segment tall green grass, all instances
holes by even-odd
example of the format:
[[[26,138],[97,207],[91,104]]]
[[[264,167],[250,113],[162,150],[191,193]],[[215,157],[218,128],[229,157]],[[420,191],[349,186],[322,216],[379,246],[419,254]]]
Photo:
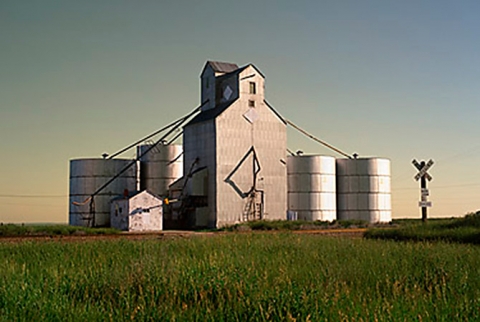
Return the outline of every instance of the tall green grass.
[[[336,220],[332,222],[324,221],[313,221],[297,220],[293,221],[281,220],[260,220],[254,221],[245,222],[224,227],[218,230],[231,231],[239,231],[254,230],[265,231],[272,230],[276,231],[295,230],[305,230],[328,229],[351,228],[364,228],[369,226],[368,221],[358,220]]]
[[[480,212],[469,214],[462,218],[457,218],[437,220],[433,220],[423,223],[421,221],[401,223],[398,227],[393,229],[389,228],[385,229],[370,229],[365,234],[365,238],[376,239],[387,239],[399,241],[443,241],[474,244],[480,244]]]
[[[224,234],[212,237],[194,237],[186,239],[133,241],[124,240],[71,243],[48,242],[0,243],[0,321],[75,321],[98,320],[121,321],[134,320],[149,321],[250,321],[291,320],[304,321],[429,320],[450,321],[480,320],[480,248],[475,246],[440,243],[398,243],[372,240],[333,238],[286,233],[258,234]]]
[[[64,225],[27,225],[5,224],[0,224],[0,237],[30,236],[48,236],[71,235],[81,234],[84,235],[115,234],[120,232],[118,230],[111,228],[91,228],[74,226]]]

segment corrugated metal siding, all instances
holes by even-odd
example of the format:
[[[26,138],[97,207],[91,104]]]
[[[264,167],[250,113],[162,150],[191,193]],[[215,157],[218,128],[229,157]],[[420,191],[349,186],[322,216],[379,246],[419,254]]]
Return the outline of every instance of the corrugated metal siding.
[[[140,190],[147,190],[155,194],[162,196],[166,196],[168,191],[169,185],[183,176],[183,166],[182,145],[160,145],[152,149],[140,159]],[[152,146],[149,145],[144,145],[137,147],[137,155],[141,155]]]
[[[288,174],[288,209],[297,212],[299,219],[312,221],[317,220],[328,221],[332,221],[336,219],[336,188],[335,165],[335,158],[327,156],[289,156],[287,160]]]
[[[199,116],[184,128],[184,175],[187,176],[191,165],[198,156],[199,161],[195,168],[207,167],[208,173],[208,216],[205,209],[198,210],[199,222],[204,223],[207,219],[209,227],[219,227],[241,221],[247,200],[242,196],[242,192],[247,192],[253,185],[253,160],[250,154],[234,174],[231,173],[253,146],[257,154],[261,169],[258,175],[257,189],[262,189],[265,193],[264,215],[266,219],[285,219],[287,204],[286,151],[286,126],[264,102],[264,78],[253,66],[249,65],[239,70],[235,80],[238,84],[239,98],[231,104],[227,102],[224,108],[218,109],[224,105],[218,105],[213,109],[201,113],[210,113]],[[249,100],[255,102],[254,111],[256,115],[254,122],[249,121],[243,116],[250,110]],[[256,94],[250,93],[250,82],[256,82]],[[208,65],[202,75],[206,76],[210,71]],[[187,184],[187,192],[192,193],[191,184]],[[231,183],[225,182],[230,174]],[[233,87],[232,98],[237,95]],[[232,80],[225,76],[225,80]],[[236,188],[232,187],[233,182]]]
[[[191,124],[185,127],[183,136],[184,154],[184,176],[187,176],[196,158],[198,158],[198,162],[193,169],[197,169],[205,166],[208,173],[208,180],[209,184],[208,189],[208,212],[204,211],[202,215],[204,219],[206,213],[208,213],[208,227],[215,227],[215,212],[216,190],[215,180],[216,170],[215,166],[216,162],[215,157],[215,147],[216,143],[214,120],[210,120],[201,123]],[[191,194],[193,190],[192,182],[189,180],[186,187],[187,194]],[[197,225],[204,224],[205,220],[203,219]]]
[[[363,158],[361,159],[337,159],[337,191],[338,197],[337,201],[338,213],[338,218],[343,220],[358,219],[365,220],[372,223],[377,222],[390,222],[392,217],[391,198],[390,160],[378,158]]]
[[[69,224],[79,226],[87,226],[93,223],[93,219],[90,213],[90,207],[89,203],[82,205],[74,205],[73,202],[82,203],[94,193],[99,188],[132,162],[132,160],[120,159],[78,159],[70,161],[70,183],[69,218]],[[110,226],[110,200],[118,195],[122,195],[125,189],[132,191],[136,191],[137,172],[136,165],[134,165],[94,197],[95,205],[95,226]]]
[[[259,187],[263,186],[265,202],[264,209],[265,219],[285,219],[287,202],[286,197],[287,193],[286,188],[287,183],[285,162],[286,140],[286,127],[263,102],[264,79],[250,66],[240,76],[256,75],[240,83],[240,98],[217,118],[217,161],[219,174],[217,176],[218,201],[217,206],[217,226],[232,224],[241,220],[246,202],[225,180],[252,146],[255,148],[261,168],[258,178],[264,178],[258,182]],[[231,179],[240,187],[251,188],[253,179],[251,162],[249,158]],[[255,111],[258,115],[258,119],[253,123],[248,122],[243,116],[249,110],[248,101],[255,100]],[[249,81],[256,82],[257,94],[249,94]]]

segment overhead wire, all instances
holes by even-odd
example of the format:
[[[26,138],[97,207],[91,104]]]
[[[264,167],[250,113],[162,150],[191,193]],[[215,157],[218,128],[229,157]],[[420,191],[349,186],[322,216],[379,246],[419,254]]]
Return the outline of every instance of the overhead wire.
[[[36,207],[51,207],[56,208],[54,207],[61,208],[59,207],[63,208],[66,206],[62,204],[62,205],[44,204],[32,204],[28,203],[26,204],[22,202],[23,203],[13,203],[9,202],[5,203],[1,202],[0,206],[7,205],[19,206]]]
[[[183,133],[183,131],[179,131],[179,133],[175,135],[172,139],[167,142],[167,145],[169,145],[176,141]]]
[[[436,189],[451,188],[460,188],[465,187],[480,186],[480,183],[466,183],[464,184],[457,184],[447,185],[433,186],[432,188]],[[410,188],[405,187],[403,188],[396,188],[391,190],[418,190],[418,187],[412,188],[414,187]]]
[[[125,172],[132,166],[142,157],[148,153],[153,149],[159,144],[161,143],[172,133],[180,126],[184,123],[200,110],[203,104],[198,107],[191,112],[185,116],[175,121],[170,124],[174,124],[173,129],[172,126],[166,127],[171,129],[165,134],[160,138],[153,144],[139,155],[126,166],[121,170],[114,176],[95,191],[91,196],[92,198],[114,181],[117,178]]]
[[[127,151],[141,143],[159,134],[172,127],[177,125],[181,120],[182,119],[180,119],[173,122],[157,131],[156,131],[149,135],[135,142],[120,150],[109,156],[108,155],[108,159],[111,159]]]
[[[307,132],[289,120],[288,119],[284,119],[287,124],[291,126],[298,131],[311,139],[338,153],[339,154],[344,156],[350,159],[353,157],[348,154],[328,143],[318,138]]]
[[[88,221],[93,220],[92,226],[95,226],[95,202],[94,197],[124,173],[146,154],[156,147],[160,143],[164,144],[166,138],[170,136],[170,135],[187,121],[194,115],[200,111],[202,106],[207,102],[204,102],[203,104],[193,110],[185,116],[171,123],[165,127],[159,130],[148,136],[141,139],[110,156],[109,159],[127,151],[138,144],[170,128],[170,130],[144,151],[133,160],[121,170],[117,174],[111,178],[101,186],[85,200],[82,202],[72,202],[72,204],[79,206],[89,203],[90,209],[90,213],[92,217]]]
[[[286,150],[291,156],[295,156],[295,153],[291,150],[288,148]]]

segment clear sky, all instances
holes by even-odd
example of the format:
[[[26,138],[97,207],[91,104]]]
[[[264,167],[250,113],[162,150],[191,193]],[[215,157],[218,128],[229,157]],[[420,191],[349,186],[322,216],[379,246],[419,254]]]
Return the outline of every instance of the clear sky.
[[[230,61],[243,65],[253,62],[266,76],[266,98],[281,114],[315,135],[350,153],[391,158],[392,164],[393,217],[419,217],[419,189],[411,159],[432,159],[436,162],[429,173],[435,178],[429,185],[433,207],[429,210],[432,217],[460,215],[480,209],[480,34],[480,1],[411,0],[399,1],[316,0],[308,1],[236,1],[214,0],[192,1],[97,1],[5,0],[0,5],[0,222],[68,222],[69,159],[81,157],[99,157],[104,152],[112,153],[184,115],[199,105],[199,75],[206,60]],[[289,149],[314,153],[335,155],[330,151],[289,130]]]

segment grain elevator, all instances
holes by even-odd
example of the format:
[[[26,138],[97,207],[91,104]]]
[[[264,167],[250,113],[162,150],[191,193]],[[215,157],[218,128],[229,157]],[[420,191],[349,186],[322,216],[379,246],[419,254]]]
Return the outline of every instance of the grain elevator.
[[[131,231],[174,229],[218,228],[247,221],[296,219],[308,221],[363,220],[371,223],[391,221],[391,193],[390,160],[381,158],[356,158],[315,137],[279,114],[265,99],[265,76],[254,64],[248,64],[241,67],[233,63],[207,61],[200,75],[200,104],[192,112],[119,151],[102,159],[74,159],[70,161],[70,195],[69,224],[74,225],[98,227],[109,226]],[[287,125],[344,157],[296,154],[287,148]],[[136,155],[134,159],[121,158],[127,150],[136,148]],[[182,144],[175,143],[182,137]]]
[[[286,192],[287,179],[286,162],[286,124],[279,114],[265,102],[265,77],[254,65],[250,64],[240,68],[236,64],[213,62],[207,62],[201,74],[201,112],[184,127],[183,141],[184,151],[184,183],[187,208],[186,214],[190,219],[188,225],[195,227],[220,227],[242,221],[268,219],[284,219],[287,207]],[[205,188],[199,192],[194,190],[195,177],[200,177]],[[194,204],[199,198],[203,198],[201,207]]]

